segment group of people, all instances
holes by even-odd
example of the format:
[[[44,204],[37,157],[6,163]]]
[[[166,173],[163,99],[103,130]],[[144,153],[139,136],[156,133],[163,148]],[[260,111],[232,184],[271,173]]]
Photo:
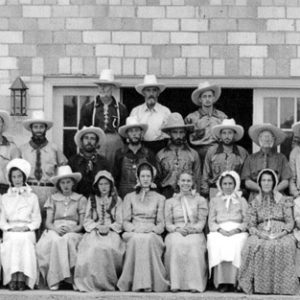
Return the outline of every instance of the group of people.
[[[241,290],[247,293],[294,294],[299,291],[300,263],[300,251],[297,247],[300,239],[300,122],[293,125],[294,138],[290,161],[275,149],[285,140],[285,132],[271,124],[257,124],[250,127],[249,136],[261,149],[252,155],[237,143],[244,136],[244,129],[213,106],[221,94],[221,87],[203,81],[192,94],[192,101],[200,108],[184,118],[157,102],[159,95],[167,87],[153,75],[145,75],[143,83],[136,85],[136,91],[145,97],[145,103],[134,108],[128,117],[127,109],[112,96],[113,90],[122,85],[114,79],[112,70],[103,70],[97,83],[99,92],[94,101],[82,107],[79,128],[74,138],[78,151],[74,156],[67,159],[57,146],[47,139],[46,133],[54,124],[43,113],[35,112],[31,118],[24,121],[24,127],[33,134],[30,141],[19,147],[3,134],[9,125],[9,114],[0,110],[0,228],[4,234],[0,246],[0,259],[3,272],[3,284],[14,290],[33,289],[43,278],[50,290],[58,290],[63,283],[72,285],[76,291],[137,291],[152,292],[179,291],[204,292],[209,279],[220,292]]]

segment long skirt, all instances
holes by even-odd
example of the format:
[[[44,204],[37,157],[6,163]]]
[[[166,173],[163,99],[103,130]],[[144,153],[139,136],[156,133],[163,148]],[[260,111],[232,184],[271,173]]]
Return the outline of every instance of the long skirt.
[[[178,231],[167,235],[165,241],[166,247],[165,260],[165,264],[168,275],[168,279],[170,280],[171,290],[195,290],[201,292],[205,290],[207,282],[207,267],[205,259],[206,247],[206,241],[203,233],[199,234],[191,234],[183,237]]]
[[[116,290],[117,282],[122,270],[122,266],[125,249],[125,244],[117,233],[111,231],[106,235],[101,235],[95,231],[90,232],[92,233],[86,233],[83,238],[79,246],[74,278],[76,288],[80,291],[92,292],[95,291],[112,291]]]
[[[239,284],[243,291],[249,294],[251,293],[274,294],[296,294],[298,290],[299,285],[295,267],[296,244],[292,236],[288,235],[276,240],[264,240],[254,235],[249,237],[242,252],[242,262],[239,273]]]
[[[47,282],[48,286],[51,287],[58,284],[62,281],[73,283],[72,277],[72,273],[74,269],[76,261],[78,244],[82,238],[82,234],[70,232],[60,237],[55,231],[51,230],[45,230],[37,244],[36,248],[39,267],[39,270],[42,276]]]
[[[237,285],[238,268],[235,267],[232,263],[233,262],[221,262],[221,263],[214,267],[213,270],[213,281],[216,288],[218,288],[220,284],[231,284],[235,286]]]
[[[118,288],[122,291],[132,291],[151,290],[157,292],[163,292],[168,290],[169,284],[166,278],[166,271],[162,261],[162,257],[165,246],[161,237],[154,233],[139,233],[127,232],[123,234],[123,238],[126,243],[126,252],[124,265],[122,274],[118,282]]]
[[[0,249],[1,255],[1,259],[3,271],[3,284],[6,285],[11,281],[12,275],[17,272],[22,272],[26,277],[26,284],[29,288],[33,289],[38,279],[37,262],[35,250],[35,242],[36,244],[35,232],[29,231],[31,232],[3,232],[3,241]]]

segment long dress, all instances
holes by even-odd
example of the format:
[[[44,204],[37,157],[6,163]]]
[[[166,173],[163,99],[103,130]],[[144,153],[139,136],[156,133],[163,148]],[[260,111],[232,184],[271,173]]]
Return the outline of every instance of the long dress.
[[[37,263],[35,249],[35,245],[36,241],[35,232],[39,227],[41,223],[41,218],[38,199],[36,195],[32,193],[30,188],[26,187],[22,192],[18,192],[16,188],[9,188],[8,192],[2,196],[1,201],[0,227],[3,232],[3,241],[0,246],[1,258],[1,262],[3,270],[3,284],[6,285],[11,281],[12,275],[17,272],[22,272],[26,277],[26,284],[29,288],[33,289],[38,280]],[[31,230],[27,232],[13,232],[8,230],[17,226],[26,226]]]
[[[165,264],[169,281],[170,279],[171,290],[195,290],[202,293],[205,289],[207,281],[207,267],[205,258],[206,250],[206,241],[203,233],[203,229],[205,225],[208,213],[208,208],[207,201],[198,194],[194,195],[180,196],[180,194],[166,201],[165,210],[166,229],[169,232],[165,240],[166,247],[165,260]],[[191,227],[188,235],[184,236],[180,233],[174,231],[178,228],[183,228],[186,224]]]
[[[39,270],[44,280],[46,280],[49,287],[59,284],[61,281],[65,281],[69,283],[73,283],[72,276],[76,261],[78,245],[82,237],[82,233],[69,232],[61,236],[53,230],[46,229],[38,242],[36,247],[39,266]],[[73,192],[68,198],[61,193],[55,193],[48,199],[44,206],[48,211],[52,211],[54,220],[53,221],[55,226],[67,226],[71,228],[78,225],[81,215],[85,213],[86,204],[87,200],[84,196]]]
[[[247,225],[247,217],[248,205],[245,199],[236,193],[229,196],[220,195],[210,200],[209,221],[209,228],[210,232],[207,237],[208,256],[210,276],[213,268],[213,272],[214,284],[217,289],[220,284],[231,284],[236,285],[237,281],[238,270],[241,264],[241,252],[249,234],[246,233]],[[229,231],[233,229],[240,229],[241,232],[230,236],[226,236],[216,231],[219,229]]]
[[[296,273],[295,264],[296,246],[294,237],[291,233],[293,229],[294,225],[292,210],[293,203],[291,198],[284,197],[277,192],[274,198],[264,199],[259,194],[252,202],[250,208],[249,230],[250,236],[247,240],[242,252],[242,262],[239,275],[239,286],[247,293],[278,294],[294,294],[298,291],[299,285]],[[267,240],[260,237],[262,233],[267,232],[268,234],[281,232],[283,230],[287,230],[288,234],[279,239]]]
[[[83,238],[79,245],[77,260],[75,271],[74,280],[76,288],[80,291],[92,292],[95,291],[112,291],[116,290],[117,282],[122,270],[122,266],[125,249],[125,245],[119,235],[122,231],[122,201],[119,197],[116,206],[112,209],[111,214],[107,211],[110,206],[112,199],[111,197],[107,198],[95,196],[96,206],[99,219],[96,221],[92,218],[91,209],[91,202],[89,201],[87,206],[84,227],[87,233],[85,233]],[[110,232],[106,235],[100,234],[96,227],[100,225],[106,225],[110,227]]]
[[[162,257],[165,247],[161,235],[164,230],[164,206],[165,198],[161,195],[154,191],[150,190],[144,194],[142,191],[139,193],[133,192],[126,195],[123,204],[123,225],[125,232],[122,237],[126,243],[126,252],[125,259],[121,276],[118,282],[118,287],[120,291],[132,291],[151,290],[157,292],[163,292],[168,290],[169,284],[166,278],[166,271],[162,261]],[[145,231],[150,231],[146,233],[141,233]]]

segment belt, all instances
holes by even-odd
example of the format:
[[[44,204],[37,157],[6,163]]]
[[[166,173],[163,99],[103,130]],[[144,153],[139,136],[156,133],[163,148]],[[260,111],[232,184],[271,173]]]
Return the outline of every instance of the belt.
[[[31,186],[38,186],[53,187],[54,185],[52,183],[46,182],[30,181],[28,181],[27,184]]]

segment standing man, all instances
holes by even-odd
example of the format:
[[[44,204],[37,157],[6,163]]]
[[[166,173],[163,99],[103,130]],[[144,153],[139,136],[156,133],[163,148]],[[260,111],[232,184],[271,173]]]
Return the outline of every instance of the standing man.
[[[6,166],[10,160],[20,157],[20,152],[13,140],[3,135],[4,132],[8,129],[9,125],[9,115],[6,111],[2,110],[0,110],[0,194],[3,194],[7,192],[9,185],[6,175]]]
[[[149,125],[138,122],[137,117],[128,117],[126,120],[126,124],[119,128],[119,133],[126,141],[127,145],[123,149],[119,149],[116,153],[115,161],[113,169],[114,169],[114,175],[116,186],[122,199],[128,193],[132,192],[137,182],[136,173],[136,169],[139,164],[143,162],[148,162],[153,165],[155,165],[155,155],[149,149],[142,145],[142,142],[144,134],[147,130],[148,126]]]
[[[101,73],[99,80],[95,83],[98,85],[98,94],[94,101],[84,106],[81,111],[81,116],[79,124],[79,130],[84,126],[93,126],[101,128],[106,133],[106,143],[101,151],[107,159],[111,165],[113,164],[116,150],[124,145],[118,133],[119,126],[123,125],[128,114],[126,107],[115,99],[112,94],[114,89],[119,89],[121,85],[119,82],[115,81],[113,72],[109,69],[104,69]]]
[[[249,135],[253,142],[257,144],[261,149],[257,152],[249,155],[245,162],[243,167],[241,179],[245,181],[246,188],[251,192],[249,201],[252,201],[253,197],[261,190],[257,182],[257,176],[262,169],[269,168],[276,172],[279,181],[276,189],[280,192],[282,192],[289,186],[289,181],[292,177],[292,172],[287,159],[284,154],[277,152],[276,147],[284,141],[286,137],[285,133],[280,129],[271,124],[258,124],[250,126],[249,130]]]
[[[212,128],[216,125],[221,124],[223,120],[228,116],[221,111],[214,108],[214,105],[219,98],[221,94],[221,88],[217,85],[210,84],[209,82],[204,82],[199,84],[198,88],[194,90],[191,97],[194,104],[200,107],[198,110],[188,115],[185,119],[185,123],[189,124],[193,124],[195,127],[195,131],[189,135],[189,140],[191,144],[199,154],[203,164],[205,157],[206,153],[209,147],[217,143],[216,139],[212,133]]]
[[[165,133],[161,131],[161,127],[164,121],[171,113],[169,108],[158,103],[158,98],[160,94],[165,90],[166,86],[163,84],[159,84],[155,75],[145,75],[143,84],[138,84],[135,88],[138,93],[142,95],[145,99],[145,103],[136,107],[131,111],[130,116],[135,116],[140,123],[144,123],[148,125],[148,129],[144,136],[144,142],[145,146],[151,149],[155,154],[161,149],[166,146],[168,137]]]
[[[95,176],[100,170],[106,170],[110,171],[110,167],[109,163],[106,158],[98,153],[97,149],[102,147],[105,143],[106,136],[102,129],[95,127],[91,126],[89,127],[84,127],[75,134],[74,139],[75,143],[79,149],[79,153],[74,155],[70,159],[69,164],[73,172],[79,172],[83,175],[81,181],[77,183],[76,191],[81,194],[88,198],[91,192]]]
[[[209,148],[206,155],[204,163],[201,190],[201,194],[207,198],[211,198],[215,196],[217,192],[217,188],[216,184],[219,177],[224,171],[236,171],[240,175],[241,175],[243,164],[249,153],[242,147],[236,144],[244,135],[244,130],[242,126],[236,124],[234,119],[224,119],[221,125],[215,125],[212,129],[212,134],[219,142],[219,143]]]
[[[175,191],[180,174],[185,171],[193,175],[196,186],[195,188],[199,191],[200,189],[201,169],[201,165],[198,153],[188,146],[186,138],[188,130],[193,130],[193,125],[185,125],[183,118],[179,113],[171,113],[163,126],[162,131],[166,133],[170,136],[169,144],[156,155],[158,174],[158,182],[160,186],[161,192],[167,199],[172,197]]]

